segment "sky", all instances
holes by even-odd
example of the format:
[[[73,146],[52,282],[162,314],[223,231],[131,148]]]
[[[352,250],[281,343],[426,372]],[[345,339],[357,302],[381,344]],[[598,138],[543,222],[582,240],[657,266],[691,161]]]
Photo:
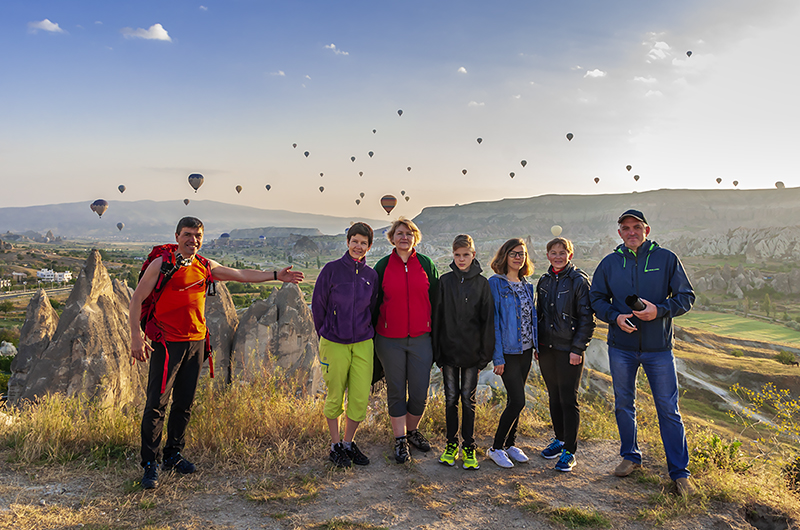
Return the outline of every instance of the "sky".
[[[674,0],[669,3],[632,0],[497,1],[351,1],[185,0],[49,1],[3,0],[0,11],[0,206],[20,206],[105,199],[113,201],[206,199],[258,207],[374,219],[384,215],[379,198],[389,193],[400,199],[392,215],[416,216],[424,207],[553,194],[619,193],[665,188],[759,188],[800,185],[797,167],[800,113],[795,35],[800,23],[800,4],[794,0]],[[196,194],[187,182],[189,173],[202,173],[206,180]]]

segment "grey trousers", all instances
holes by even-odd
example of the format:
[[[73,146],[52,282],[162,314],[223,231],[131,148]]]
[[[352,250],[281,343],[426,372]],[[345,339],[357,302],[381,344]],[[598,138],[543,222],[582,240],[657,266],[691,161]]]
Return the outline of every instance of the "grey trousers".
[[[419,416],[423,414],[426,405],[433,355],[430,334],[426,333],[418,337],[394,338],[389,338],[376,334],[375,339],[376,353],[384,369],[387,389],[388,412],[391,417],[401,417],[407,414]]]

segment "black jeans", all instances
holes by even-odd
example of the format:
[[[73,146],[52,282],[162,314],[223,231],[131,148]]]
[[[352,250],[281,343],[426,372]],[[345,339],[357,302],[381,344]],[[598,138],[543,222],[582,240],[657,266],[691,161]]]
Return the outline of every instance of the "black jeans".
[[[564,443],[564,449],[575,455],[577,448],[577,437],[580,421],[578,402],[578,391],[583,368],[583,362],[577,366],[569,363],[570,352],[555,350],[541,347],[539,351],[539,366],[549,394],[549,407],[556,438]]]
[[[501,449],[515,445],[516,433],[519,417],[525,406],[525,386],[532,362],[533,349],[527,349],[522,354],[504,355],[505,365],[502,376],[507,395],[507,404],[500,418],[493,444],[493,449]]]
[[[170,395],[172,393],[172,405],[170,410],[167,428],[167,440],[164,450],[164,459],[169,458],[181,452],[185,445],[185,435],[204,357],[205,340],[186,342],[167,342],[169,356],[166,389],[162,395],[161,389],[165,357],[164,345],[157,343],[153,344],[154,350],[151,355],[145,407],[141,426],[142,442],[141,452],[142,466],[149,462],[158,462],[165,414]]]
[[[447,443],[458,443],[457,433],[459,424],[458,404],[460,396],[462,407],[462,413],[461,434],[464,447],[474,446],[474,432],[476,397],[476,390],[478,379],[479,367],[473,367],[467,368],[444,365],[441,369],[443,377],[446,404],[445,406]]]

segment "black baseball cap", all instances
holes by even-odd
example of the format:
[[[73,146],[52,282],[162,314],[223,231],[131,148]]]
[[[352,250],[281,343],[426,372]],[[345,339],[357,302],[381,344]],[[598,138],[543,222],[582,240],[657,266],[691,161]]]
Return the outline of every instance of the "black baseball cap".
[[[629,209],[620,215],[617,222],[619,225],[623,220],[624,218],[628,217],[632,217],[646,224],[649,224],[646,219],[644,215],[641,211],[633,209]]]

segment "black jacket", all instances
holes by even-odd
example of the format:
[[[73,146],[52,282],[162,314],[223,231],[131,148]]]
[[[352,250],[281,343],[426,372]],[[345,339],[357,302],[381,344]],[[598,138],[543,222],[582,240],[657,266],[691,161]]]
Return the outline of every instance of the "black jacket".
[[[494,333],[494,303],[488,280],[481,275],[482,269],[476,258],[466,273],[459,270],[453,261],[450,266],[453,271],[440,276],[433,320],[433,339],[434,361],[439,367],[446,365],[467,368],[477,366],[482,369],[492,358],[495,340]]]
[[[595,324],[589,296],[590,287],[588,275],[569,262],[556,278],[551,266],[540,279],[537,285],[537,306],[539,341],[540,346],[562,351],[581,354],[586,350],[595,328]]]

